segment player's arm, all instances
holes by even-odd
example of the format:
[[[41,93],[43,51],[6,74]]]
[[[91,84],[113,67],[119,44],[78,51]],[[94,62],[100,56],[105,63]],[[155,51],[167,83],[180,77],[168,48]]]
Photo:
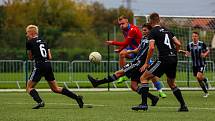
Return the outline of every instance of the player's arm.
[[[52,58],[52,57],[50,49],[48,49],[48,59],[51,60]]]
[[[139,49],[137,48],[133,50],[127,50],[127,53],[130,54],[132,53],[137,54],[139,51]]]
[[[107,41],[105,42],[109,45],[114,45],[124,47],[128,46],[128,45],[131,40],[131,38],[126,38],[125,40],[121,42],[117,41],[113,41],[113,40],[111,41]]]
[[[31,50],[28,50],[28,57],[31,61],[33,58]]]
[[[153,55],[153,54],[155,47],[155,40],[153,39],[152,38],[149,42],[149,48],[145,62],[145,63],[140,69],[141,73],[142,72],[147,68],[148,68],[150,60]]]
[[[202,53],[201,56],[204,57],[208,56],[208,55],[210,51],[207,46],[203,43],[203,49],[206,51]]]
[[[181,45],[181,43],[175,36],[172,38],[176,48],[177,52],[179,52]]]

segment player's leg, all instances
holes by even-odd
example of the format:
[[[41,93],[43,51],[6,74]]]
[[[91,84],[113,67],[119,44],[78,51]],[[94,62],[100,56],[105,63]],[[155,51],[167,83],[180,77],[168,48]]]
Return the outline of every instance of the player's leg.
[[[80,108],[83,108],[83,104],[84,104],[82,99],[83,97],[82,96],[78,96],[78,95],[71,91],[70,91],[66,88],[59,87],[56,81],[54,80],[50,81],[48,81],[48,83],[50,87],[53,92],[68,96],[69,97],[77,101],[78,104]]]
[[[174,95],[180,104],[180,108],[177,110],[181,112],[181,111],[186,112],[188,111],[188,109],[183,98],[181,91],[176,85],[175,80],[176,76],[176,72],[177,62],[176,63],[170,64],[167,65],[170,66],[166,69],[164,69],[167,77],[167,82],[169,86],[173,92]]]
[[[88,77],[89,81],[92,83],[93,87],[96,87],[102,84],[103,84],[115,81],[116,80],[120,77],[124,76],[125,74],[123,70],[118,70],[120,71],[117,71],[112,75],[102,79],[101,80],[95,79],[91,76],[89,74]]]
[[[207,88],[205,81],[206,79],[203,74],[204,73],[198,72],[196,77],[198,81],[200,86],[204,92],[205,94],[204,93],[203,97],[208,97],[209,94]],[[207,82],[207,81],[206,80],[206,82]]]
[[[141,95],[141,91],[140,93],[141,90],[140,89],[142,88],[138,87],[139,82],[140,84],[140,78],[141,74],[138,70],[138,72],[135,72],[131,78],[131,89],[135,92],[136,92]],[[148,97],[151,101],[151,106],[156,106],[157,103],[159,99],[159,97],[155,96],[149,92],[148,93]]]
[[[161,82],[160,82],[158,77],[155,77],[151,79],[154,85],[159,93],[159,96],[163,98],[166,98],[166,94],[162,91],[162,86]]]
[[[126,58],[132,58],[133,54],[131,55],[130,56],[127,52],[127,50],[133,49],[131,48],[127,48],[123,50],[119,53],[119,64],[120,68],[124,68],[122,67],[126,65]],[[121,83],[128,80],[128,77],[127,76],[124,76],[120,77],[117,81],[117,83]]]
[[[44,107],[45,105],[38,93],[34,87],[36,86],[37,82],[31,80],[30,79],[27,83],[26,91],[28,92],[33,99],[33,100],[37,102],[37,105],[32,108],[33,109],[39,109],[40,107]]]
[[[150,72],[146,70],[140,78],[141,84],[140,88],[139,86],[138,88],[138,92],[141,96],[142,101],[140,105],[132,107],[132,110],[148,110],[147,98],[149,95],[149,87],[148,80],[149,80],[154,77],[154,75],[150,73]]]
[[[37,105],[32,108],[33,109],[40,109],[38,108],[43,107],[45,106],[44,102],[39,95],[35,88],[34,88],[38,82],[39,82],[41,78],[41,74],[39,69],[35,67],[30,76],[30,79],[28,80],[26,90],[33,99],[33,100],[37,102]]]

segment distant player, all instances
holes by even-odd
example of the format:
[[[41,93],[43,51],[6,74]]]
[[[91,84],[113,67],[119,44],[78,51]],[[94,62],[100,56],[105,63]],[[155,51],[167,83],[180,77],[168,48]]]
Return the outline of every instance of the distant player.
[[[38,27],[34,25],[28,25],[26,28],[26,35],[28,40],[26,44],[26,49],[27,47],[29,59],[34,60],[34,68],[27,83],[27,87],[26,90],[37,103],[37,105],[32,109],[38,109],[45,106],[45,104],[43,100],[41,98],[38,93],[35,89],[36,84],[40,81],[41,77],[43,77],[44,76],[46,80],[47,80],[50,87],[53,92],[65,95],[71,98],[76,100],[80,108],[83,108],[83,104],[82,97],[77,95],[74,93],[65,88],[62,88],[58,86],[53,73],[50,61],[48,61],[52,58],[50,50],[46,42],[39,38],[38,35]]]
[[[139,94],[141,94],[140,91],[141,91],[139,87],[138,89],[138,83],[140,83],[140,77],[142,74],[139,69],[140,69],[145,62],[146,57],[148,49],[148,40],[147,36],[144,36],[141,41],[141,43],[137,49],[133,50],[128,50],[128,54],[129,53],[137,52],[137,56],[136,57],[132,62],[125,65],[121,70],[117,71],[113,75],[103,79],[99,80],[95,79],[89,75],[88,74],[88,78],[91,82],[93,86],[93,87],[97,87],[98,85],[106,83],[115,81],[116,80],[122,76],[126,75],[127,77],[131,78],[131,89]],[[156,105],[159,98],[158,97],[153,95],[150,93],[148,93],[148,97],[152,100],[152,106],[154,106]],[[146,24],[142,27],[144,31],[150,31],[151,27],[151,26]],[[152,81],[155,82],[160,78],[152,78]]]
[[[126,58],[132,59],[133,58],[137,55],[133,54],[129,54],[128,55],[127,50],[132,50],[136,49],[139,45],[142,37],[142,33],[137,26],[134,25],[129,23],[128,20],[129,19],[125,16],[123,15],[118,18],[118,23],[122,32],[124,36],[124,41],[120,42],[118,41],[107,41],[105,42],[109,45],[115,45],[120,47],[114,51],[119,52],[119,63],[120,67],[123,67],[126,63]],[[122,80],[127,80],[126,76],[122,78],[121,77],[119,81]]]
[[[132,107],[132,110],[148,110],[147,99],[149,92],[149,86],[148,81],[156,76],[156,77],[160,77],[165,73],[167,77],[167,82],[170,88],[172,89],[173,93],[177,99],[180,104],[180,107],[178,111],[184,111],[184,112],[188,111],[188,109],[185,103],[182,95],[180,90],[176,85],[175,80],[176,76],[177,58],[177,52],[179,49],[181,45],[180,41],[168,30],[160,25],[160,19],[159,14],[155,13],[152,13],[149,18],[150,18],[150,23],[153,28],[150,33],[149,36],[149,48],[147,56],[145,63],[141,68],[141,71],[145,71],[141,77],[140,79],[141,83],[141,85],[139,88],[142,100],[142,102],[140,105]],[[156,44],[158,51],[158,57],[156,61],[148,68],[149,65],[148,62],[152,56]]]
[[[203,97],[208,97],[209,94],[207,90],[208,88],[208,84],[207,79],[204,75],[204,72],[206,64],[205,59],[208,55],[209,54],[209,50],[205,43],[201,41],[199,41],[199,33],[197,32],[193,32],[192,35],[192,42],[190,42],[187,46],[187,51],[185,52],[185,56],[190,56],[192,57],[193,67],[193,74],[196,78],[198,81],[200,86],[204,92],[205,94],[204,93]]]

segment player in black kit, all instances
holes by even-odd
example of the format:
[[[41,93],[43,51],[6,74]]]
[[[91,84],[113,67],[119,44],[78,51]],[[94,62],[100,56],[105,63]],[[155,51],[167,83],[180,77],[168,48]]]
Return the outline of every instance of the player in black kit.
[[[188,109],[185,103],[182,95],[180,90],[176,85],[175,80],[176,76],[177,58],[177,52],[179,49],[181,45],[180,41],[168,30],[165,28],[159,25],[160,21],[160,19],[159,14],[155,13],[152,13],[149,18],[150,18],[150,23],[153,28],[151,31],[149,35],[149,48],[147,56],[145,63],[141,68],[141,71],[145,71],[141,77],[140,76],[141,84],[143,84],[139,87],[142,99],[142,104],[132,107],[132,110],[148,110],[147,100],[149,89],[148,79],[149,80],[155,77],[160,77],[165,73],[167,77],[167,82],[170,88],[172,89],[173,93],[181,105],[178,111],[188,111]],[[156,44],[158,51],[158,55],[159,55],[156,61],[148,68],[149,64],[147,62],[149,61],[153,54],[154,49]]]
[[[34,60],[34,68],[28,81],[27,84],[26,90],[37,103],[37,105],[31,109],[38,109],[45,106],[45,104],[43,100],[41,98],[38,93],[35,89],[36,84],[40,81],[41,77],[44,76],[46,80],[47,80],[50,87],[53,92],[65,95],[71,98],[76,100],[80,108],[83,108],[83,104],[82,96],[79,96],[65,88],[62,88],[58,86],[56,80],[55,80],[51,65],[52,64],[48,61],[52,58],[50,50],[46,42],[39,38],[38,37],[38,27],[35,25],[28,25],[26,28],[26,35],[28,40],[26,43],[26,47],[28,51],[28,55],[29,59]]]

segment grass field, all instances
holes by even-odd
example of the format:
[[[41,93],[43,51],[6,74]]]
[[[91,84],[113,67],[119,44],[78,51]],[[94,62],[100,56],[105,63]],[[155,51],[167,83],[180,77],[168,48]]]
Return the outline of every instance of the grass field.
[[[0,92],[0,121],[144,121],[207,121],[213,121],[214,119],[215,107],[214,103],[215,97],[215,92],[211,91],[208,98],[202,98],[202,92],[198,91],[184,91],[182,92],[189,108],[190,112],[177,112],[178,106],[179,106],[176,100],[173,96],[171,91],[166,91],[168,97],[164,99],[160,99],[157,106],[153,107],[149,107],[149,109],[147,112],[141,111],[132,111],[130,106],[136,105],[140,103],[140,96],[133,92],[127,91],[129,92],[76,92],[84,96],[84,102],[88,104],[93,104],[93,108],[87,108],[79,109],[76,102],[64,96],[55,94],[48,92],[40,92],[41,97],[45,100],[46,104],[45,108],[37,110],[32,110],[31,107],[34,106],[34,102],[29,95],[23,92]],[[152,93],[157,94],[154,90]]]

